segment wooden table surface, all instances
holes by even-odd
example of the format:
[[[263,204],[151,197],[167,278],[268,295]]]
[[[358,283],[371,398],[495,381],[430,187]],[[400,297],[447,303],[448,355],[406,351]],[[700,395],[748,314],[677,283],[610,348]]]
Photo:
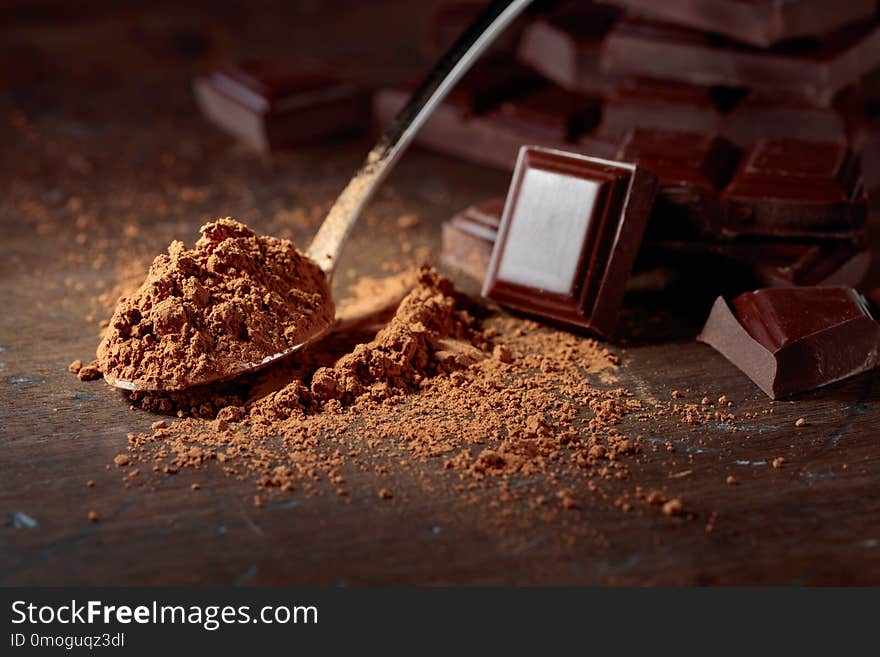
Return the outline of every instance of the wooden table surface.
[[[516,525],[497,531],[484,504],[462,504],[453,479],[437,469],[431,491],[404,471],[389,474],[396,499],[379,503],[369,474],[351,474],[349,498],[289,496],[259,510],[253,507],[254,484],[227,478],[215,468],[197,474],[203,490],[192,494],[193,473],[183,472],[155,488],[124,486],[110,461],[125,449],[127,432],[148,430],[155,416],[130,409],[122,396],[101,382],[81,382],[66,370],[70,360],[91,358],[107,305],[95,297],[114,289],[127,269],[164,249],[175,238],[192,243],[203,220],[230,215],[303,244],[370,144],[367,138],[309,147],[270,160],[248,151],[202,122],[188,89],[193,72],[230,56],[296,50],[303,58],[326,62],[370,83],[403,79],[422,68],[417,36],[432,3],[350,2],[261,4],[214,13],[197,6],[156,10],[136,3],[124,11],[99,2],[92,14],[52,23],[30,11],[0,27],[0,190],[0,575],[0,584],[333,585],[450,584],[880,584],[880,381],[871,373],[794,399],[771,403],[748,379],[712,350],[692,340],[710,298],[683,285],[650,302],[666,311],[639,340],[611,347],[622,359],[619,384],[645,400],[667,400],[676,388],[691,401],[725,395],[735,403],[736,422],[689,426],[672,416],[646,426],[626,418],[620,431],[675,450],[647,450],[629,464],[631,478],[613,490],[662,488],[682,497],[695,519],[668,518],[648,507],[625,513],[599,498],[553,522],[523,510]],[[473,202],[504,193],[508,176],[415,149],[409,153],[366,214],[345,255],[337,285],[340,295],[358,275],[380,273],[383,264],[404,258],[395,219],[405,211],[422,219],[409,238],[415,247],[438,248],[440,221]],[[629,317],[643,317],[643,298],[628,298]],[[85,516],[94,507],[103,519],[94,525]],[[704,529],[710,514],[717,514],[712,533]]]

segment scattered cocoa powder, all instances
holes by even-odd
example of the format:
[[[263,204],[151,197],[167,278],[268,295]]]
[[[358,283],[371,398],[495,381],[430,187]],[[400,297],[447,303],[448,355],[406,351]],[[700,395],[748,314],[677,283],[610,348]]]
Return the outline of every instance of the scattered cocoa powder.
[[[188,250],[182,242],[175,241],[168,247],[168,254],[156,257],[142,286],[131,296],[120,300],[98,352],[99,370],[115,378],[172,390],[198,382],[226,378],[244,364],[257,362],[295,345],[333,320],[333,307],[326,278],[318,266],[299,252],[290,241],[257,235],[246,226],[228,218],[204,225],[194,250]]]
[[[662,508],[662,513],[667,516],[680,516],[684,508],[680,499],[675,498],[665,503]]]

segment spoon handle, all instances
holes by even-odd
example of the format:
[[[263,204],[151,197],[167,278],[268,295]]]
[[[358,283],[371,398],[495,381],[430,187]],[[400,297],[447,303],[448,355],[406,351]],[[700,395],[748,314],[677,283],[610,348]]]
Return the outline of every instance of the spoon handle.
[[[308,249],[307,253],[331,278],[345,241],[365,205],[435,108],[484,51],[533,0],[493,0],[435,65],[421,86],[417,89],[367,156],[365,161],[334,203]]]

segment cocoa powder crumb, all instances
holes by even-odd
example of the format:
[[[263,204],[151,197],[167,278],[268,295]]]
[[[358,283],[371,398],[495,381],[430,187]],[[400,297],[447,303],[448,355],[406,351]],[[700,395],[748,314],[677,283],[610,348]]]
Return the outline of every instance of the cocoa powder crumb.
[[[681,500],[677,498],[675,498],[665,503],[662,508],[662,513],[667,516],[680,516],[683,510],[683,506]]]
[[[418,226],[420,222],[419,217],[413,214],[406,214],[400,216],[397,221],[398,226],[402,229],[406,230],[414,228]]]
[[[76,373],[78,377],[81,381],[92,381],[101,378],[102,372],[96,361],[93,361],[86,365],[79,367]]]
[[[378,491],[378,495],[379,499],[386,500],[390,499],[394,496],[391,490],[387,488],[383,488]]]
[[[738,482],[734,476],[729,474],[726,478],[726,484],[729,485],[733,486],[738,484]]]
[[[777,457],[773,459],[771,464],[774,469],[778,469],[783,467],[785,460],[783,457]]]
[[[115,456],[113,460],[116,466],[121,468],[130,465],[131,461],[129,456],[124,454],[120,454]]]
[[[662,491],[656,490],[652,490],[647,496],[646,500],[648,504],[653,505],[659,505],[663,504],[666,500],[666,498]]]
[[[806,419],[802,417],[798,418],[795,422],[795,426],[798,427],[802,427],[807,425],[808,423]]]
[[[99,522],[99,516],[97,512],[93,510],[90,510],[87,515],[87,518],[90,523],[95,523]]]

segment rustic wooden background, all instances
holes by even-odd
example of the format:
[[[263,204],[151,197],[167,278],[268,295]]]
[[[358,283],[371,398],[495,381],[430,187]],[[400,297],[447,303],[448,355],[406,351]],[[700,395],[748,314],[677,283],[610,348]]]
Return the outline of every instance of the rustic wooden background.
[[[130,409],[120,395],[100,382],[82,383],[66,371],[69,361],[93,354],[103,308],[95,295],[114,289],[127,265],[158,253],[175,237],[191,243],[202,221],[227,214],[304,243],[370,144],[368,138],[309,147],[270,160],[245,150],[201,121],[188,88],[194,72],[232,55],[294,52],[374,84],[407,78],[425,66],[418,37],[434,2],[347,1],[227,4],[221,13],[209,3],[92,3],[88,14],[74,13],[52,2],[23,3],[0,29],[0,447],[0,584],[353,585],[434,584],[880,584],[880,391],[874,374],[774,404],[714,351],[691,340],[711,298],[684,285],[650,302],[665,312],[644,336],[613,349],[623,357],[619,383],[644,399],[668,400],[673,389],[685,391],[691,401],[725,395],[734,401],[738,421],[689,427],[672,417],[646,426],[630,422],[622,427],[648,444],[672,443],[676,451],[647,451],[630,465],[632,483],[680,494],[696,519],[668,518],[647,507],[626,514],[601,498],[548,523],[539,512],[497,532],[484,505],[463,505],[451,479],[438,472],[432,493],[406,473],[391,473],[395,500],[379,504],[371,476],[351,474],[349,498],[289,496],[259,510],[250,503],[255,486],[226,478],[214,469],[172,477],[156,489],[122,486],[119,470],[105,467],[125,446],[127,432],[147,430],[154,416]],[[396,219],[404,210],[423,220],[406,238],[414,247],[437,248],[440,222],[467,204],[504,193],[508,176],[414,149],[409,153],[368,212],[347,251],[337,285],[340,295],[358,274],[380,274],[383,263],[404,257]],[[644,298],[630,298],[630,317],[644,316]],[[90,508],[102,514],[100,524],[86,521]],[[779,455],[786,459],[782,469],[769,465]],[[198,479],[203,489],[194,495],[189,486]],[[714,532],[704,529],[715,512]],[[731,473],[740,485],[724,484]]]

